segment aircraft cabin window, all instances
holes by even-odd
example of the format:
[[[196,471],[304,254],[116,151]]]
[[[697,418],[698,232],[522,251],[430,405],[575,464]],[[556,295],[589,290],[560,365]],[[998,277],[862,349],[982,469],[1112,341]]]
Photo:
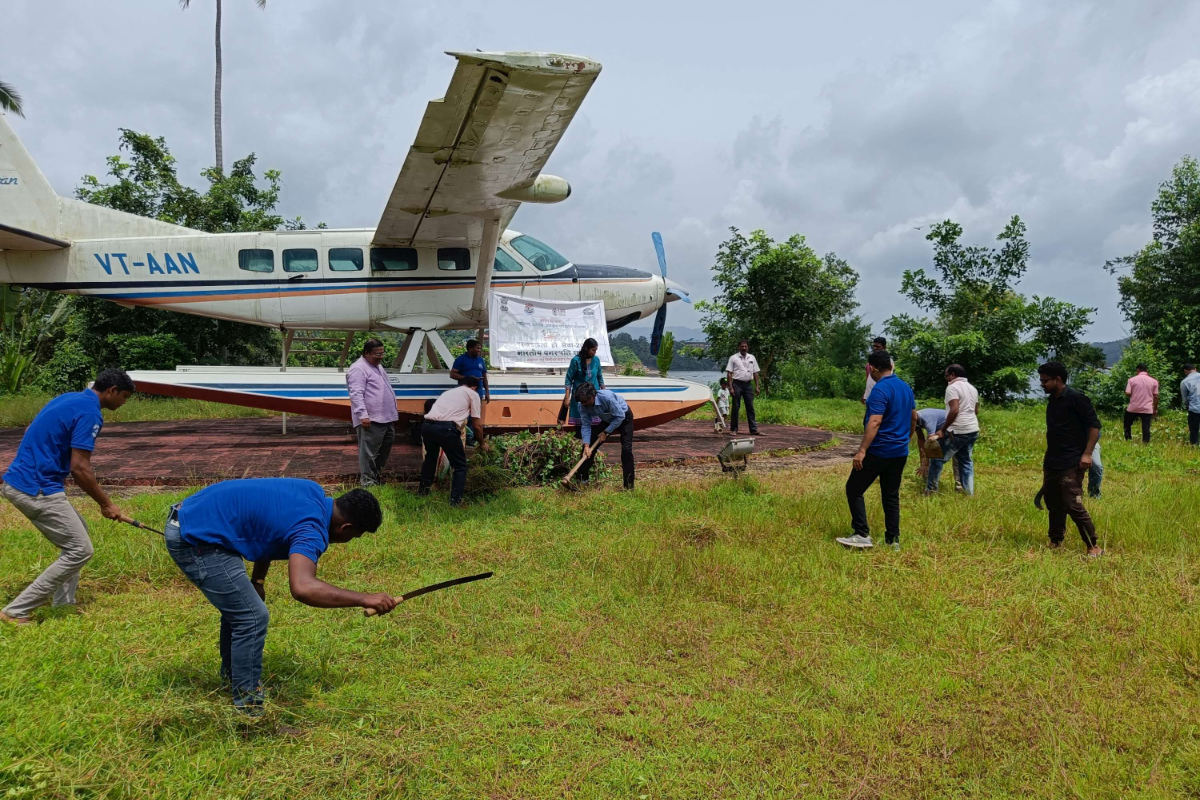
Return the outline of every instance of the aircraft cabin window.
[[[290,273],[299,273],[314,272],[318,270],[318,255],[316,249],[285,249],[282,255],[283,271]]]
[[[362,248],[330,248],[328,256],[329,262],[329,270],[334,271],[361,271],[364,265]]]
[[[371,249],[371,265],[373,271],[412,271],[418,268],[418,259],[417,250],[412,248],[386,247],[376,247]]]
[[[470,251],[466,248],[439,248],[437,256],[439,270],[452,270],[456,271],[467,270],[470,268]]]
[[[254,272],[269,273],[274,271],[273,251],[269,249],[240,249],[238,255],[239,269]]]
[[[509,244],[528,260],[537,270],[546,271],[562,268],[571,262],[547,245],[528,235],[521,235],[512,240]]]
[[[494,263],[494,271],[501,272],[518,272],[522,271],[522,266],[511,256],[501,249],[497,248]]]

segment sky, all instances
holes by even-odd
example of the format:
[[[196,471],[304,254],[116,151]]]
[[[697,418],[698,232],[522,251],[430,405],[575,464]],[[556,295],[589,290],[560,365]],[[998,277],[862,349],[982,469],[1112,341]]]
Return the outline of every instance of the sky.
[[[436,5],[377,0],[269,0],[261,11],[252,0],[224,0],[224,139],[226,164],[253,151],[260,167],[283,171],[282,214],[337,227],[375,227],[428,101],[443,95],[455,63],[444,50],[540,50],[582,55],[604,64],[602,73],[545,169],[570,181],[574,193],[560,205],[522,207],[512,227],[543,239],[579,263],[606,263],[657,270],[649,233],[658,229],[665,239],[670,276],[700,298],[711,297],[713,255],[730,228],[763,229],[778,240],[800,233],[818,253],[835,252],[859,271],[858,312],[879,332],[890,315],[912,310],[898,293],[903,270],[931,266],[928,225],[949,218],[964,226],[964,243],[989,245],[1014,213],[1026,221],[1033,258],[1019,290],[1098,308],[1089,338],[1106,341],[1127,335],[1114,278],[1102,270],[1105,260],[1136,251],[1150,239],[1150,206],[1159,184],[1184,154],[1200,155],[1200,0],[951,2],[947,0],[807,2],[633,2],[614,0],[601,4],[442,2]],[[122,126],[165,137],[185,182],[202,188],[201,170],[213,163],[212,101],[214,0],[194,0],[186,12],[173,0],[14,0],[6,5],[0,76],[25,96],[25,119],[8,118],[59,194],[70,195],[84,174],[102,174]],[[676,302],[669,311],[670,325],[698,326],[695,310]]]

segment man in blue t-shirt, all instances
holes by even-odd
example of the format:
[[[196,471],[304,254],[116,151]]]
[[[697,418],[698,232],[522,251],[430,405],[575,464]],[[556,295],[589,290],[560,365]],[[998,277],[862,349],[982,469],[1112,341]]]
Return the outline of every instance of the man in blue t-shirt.
[[[482,355],[482,346],[478,340],[471,339],[466,342],[466,352],[456,358],[452,366],[450,374],[451,379],[460,382],[465,377],[474,377],[480,382],[476,390],[485,404],[490,402],[490,389],[488,384],[486,363]]]
[[[900,503],[899,492],[911,438],[918,419],[912,390],[906,383],[894,375],[891,357],[885,349],[871,352],[868,360],[875,383],[867,399],[863,438],[853,461],[853,469],[846,483],[846,492],[852,519],[853,536],[836,538],[838,543],[850,548],[869,549],[872,545],[863,494],[879,478],[886,525],[886,542],[895,550],[900,550],[899,539]]]
[[[211,485],[171,508],[164,531],[167,551],[187,577],[221,613],[220,638],[221,676],[232,684],[234,707],[252,714],[259,714],[264,697],[261,685],[262,657],[268,621],[264,584],[271,561],[288,561],[290,592],[295,599],[307,605],[324,608],[361,607],[386,615],[398,602],[388,593],[363,593],[340,588],[316,579],[316,562],[331,543],[345,543],[380,528],[383,513],[376,498],[364,489],[355,489],[335,499],[328,498],[319,484],[306,480],[283,478],[229,480]],[[253,562],[252,576],[247,576],[244,561]]]
[[[24,624],[31,622],[32,611],[49,601],[55,606],[75,605],[80,572],[94,552],[86,524],[67,498],[64,487],[67,475],[99,505],[103,516],[114,521],[123,519],[121,512],[99,485],[91,464],[91,455],[103,423],[101,409],[116,410],[123,405],[136,388],[129,376],[119,369],[104,369],[88,389],[58,396],[41,410],[26,430],[14,459],[5,473],[0,493],[29,519],[50,542],[60,549],[60,556],[0,613],[0,621]]]

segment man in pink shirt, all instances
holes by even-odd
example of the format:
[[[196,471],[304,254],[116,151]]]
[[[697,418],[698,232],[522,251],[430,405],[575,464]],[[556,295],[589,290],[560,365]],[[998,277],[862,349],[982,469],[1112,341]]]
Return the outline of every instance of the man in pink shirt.
[[[381,365],[385,351],[382,341],[371,338],[364,343],[361,357],[346,371],[346,380],[351,409],[351,420],[359,442],[360,483],[364,486],[377,485],[394,440],[394,424],[398,417],[396,399],[386,371]]]
[[[1149,443],[1151,435],[1151,420],[1157,413],[1159,401],[1159,382],[1148,374],[1147,364],[1137,364],[1136,374],[1128,380],[1125,392],[1130,399],[1124,414],[1124,433],[1127,441],[1132,439],[1131,429],[1133,421],[1140,418],[1141,422],[1143,443]]]

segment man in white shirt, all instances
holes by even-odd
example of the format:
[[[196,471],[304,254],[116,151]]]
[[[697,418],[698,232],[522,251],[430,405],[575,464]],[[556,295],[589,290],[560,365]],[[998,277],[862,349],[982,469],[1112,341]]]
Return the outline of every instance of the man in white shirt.
[[[865,405],[876,382],[873,377],[869,363],[866,367],[866,386],[861,401]],[[885,337],[876,337],[872,343],[872,351],[886,350],[887,343]],[[891,362],[891,368],[894,373],[895,370],[894,358]]]
[[[461,429],[463,425],[469,423],[475,432],[476,440],[485,451],[491,448],[483,437],[480,397],[477,391],[479,380],[473,376],[462,376],[460,385],[443,393],[424,416],[422,435],[425,453],[417,495],[428,495],[434,479],[439,451],[445,451],[453,472],[450,497],[451,506],[461,506],[466,481],[468,466],[462,440]]]
[[[968,495],[973,495],[974,488],[972,450],[980,431],[977,415],[979,401],[978,392],[967,380],[965,370],[961,365],[951,364],[946,368],[945,377],[948,385],[945,394],[946,418],[939,430],[929,437],[940,441],[945,460],[957,456],[963,490]],[[925,493],[930,494],[937,492],[941,470],[945,461],[939,463],[931,463]]]
[[[749,353],[748,340],[744,339],[739,342],[738,352],[729,358],[726,370],[728,379],[732,386],[733,405],[730,420],[730,435],[736,435],[738,431],[738,419],[741,402],[745,400],[747,421],[751,435],[757,435],[758,431],[754,407],[754,397],[758,390],[758,376],[760,369],[755,357]]]

